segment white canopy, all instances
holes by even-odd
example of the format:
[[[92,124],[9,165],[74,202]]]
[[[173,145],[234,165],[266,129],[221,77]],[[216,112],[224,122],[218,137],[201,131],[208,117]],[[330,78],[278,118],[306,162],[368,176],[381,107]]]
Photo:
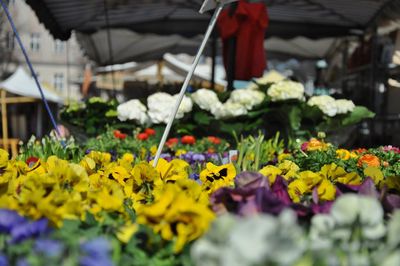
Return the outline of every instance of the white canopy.
[[[22,67],[18,67],[16,71],[9,78],[4,81],[0,83],[0,89],[4,89],[6,91],[17,95],[35,98],[37,99],[41,99],[41,95],[33,78],[29,75],[27,73]],[[55,93],[48,90],[42,85],[43,92],[47,100],[53,102],[59,103],[63,103],[63,99]]]

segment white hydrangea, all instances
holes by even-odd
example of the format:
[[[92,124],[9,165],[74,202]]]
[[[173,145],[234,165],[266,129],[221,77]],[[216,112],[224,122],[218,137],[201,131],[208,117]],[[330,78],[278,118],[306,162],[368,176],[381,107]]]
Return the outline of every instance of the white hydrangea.
[[[220,103],[214,106],[211,111],[215,118],[219,119],[224,118],[230,118],[239,116],[247,114],[247,110],[245,106],[241,104],[232,102],[233,101],[228,100],[226,103],[222,104]]]
[[[326,95],[323,95],[319,96],[314,96],[310,98],[307,104],[310,106],[317,106],[322,112],[328,116],[333,117],[337,114],[337,106],[336,101],[333,97]]]
[[[202,109],[207,111],[211,111],[214,108],[221,103],[218,98],[217,94],[213,91],[208,89],[200,89],[195,92],[191,94],[192,100]]]
[[[117,108],[118,118],[121,121],[131,120],[135,120],[136,121],[142,125],[146,124],[149,120],[149,118],[146,114],[147,110],[146,106],[142,104],[139,100],[135,99],[129,101],[119,105]]]
[[[354,110],[355,106],[356,105],[352,102],[354,101],[343,99],[338,99],[340,100],[336,100],[337,112],[337,114],[345,114]]]
[[[148,114],[152,122],[156,124],[161,123],[167,123],[173,107],[175,106],[176,100],[179,95],[175,95],[173,96],[167,93],[161,92],[152,95],[148,97],[147,102],[149,110]],[[176,119],[179,119],[183,117],[185,113],[190,112],[192,109],[193,104],[190,98],[185,96],[177,112]]]
[[[241,90],[236,90],[231,93],[230,98],[231,102],[240,104],[246,107],[247,110],[250,110],[255,106],[263,102],[265,95],[263,92],[257,90],[247,89],[239,89]]]
[[[273,102],[292,99],[303,100],[304,98],[304,86],[300,83],[292,81],[290,81],[284,80],[286,81],[281,81],[272,85],[268,90],[267,94],[271,97],[271,99]]]

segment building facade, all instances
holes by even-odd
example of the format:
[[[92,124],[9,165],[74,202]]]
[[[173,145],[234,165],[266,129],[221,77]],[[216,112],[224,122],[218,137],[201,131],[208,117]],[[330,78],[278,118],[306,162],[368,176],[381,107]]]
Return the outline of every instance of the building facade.
[[[55,40],[40,22],[34,13],[24,0],[9,0],[9,8],[23,43],[31,60],[41,83],[45,85],[46,87],[55,91],[64,98],[66,102],[81,98],[79,81],[81,81],[83,76],[86,61],[74,35],[67,41]],[[13,33],[8,22],[3,19],[2,28],[3,40],[3,47],[8,50],[10,55],[2,60],[3,68],[8,72],[13,72],[19,64],[27,68],[26,63],[20,48],[13,37]]]

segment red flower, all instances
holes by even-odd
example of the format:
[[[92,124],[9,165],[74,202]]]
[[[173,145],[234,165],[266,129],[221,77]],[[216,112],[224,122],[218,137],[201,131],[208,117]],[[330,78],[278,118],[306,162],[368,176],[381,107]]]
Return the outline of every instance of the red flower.
[[[219,145],[221,143],[221,139],[217,137],[211,136],[209,136],[208,139],[210,142],[216,145]]]
[[[126,138],[127,136],[127,134],[122,133],[118,130],[114,130],[113,134],[115,135],[113,136],[119,139],[123,139],[122,140]]]
[[[144,130],[144,134],[145,133],[149,136],[153,136],[157,133],[156,132],[154,129],[150,128],[147,128]]]
[[[194,136],[186,135],[182,137],[181,140],[182,144],[187,144],[191,145],[195,143],[196,141],[195,137]]]
[[[143,141],[148,139],[149,137],[150,136],[146,133],[140,133],[137,135],[137,139],[138,139]]]
[[[170,148],[174,146],[179,143],[179,139],[177,138],[170,138],[166,143],[166,145]]]

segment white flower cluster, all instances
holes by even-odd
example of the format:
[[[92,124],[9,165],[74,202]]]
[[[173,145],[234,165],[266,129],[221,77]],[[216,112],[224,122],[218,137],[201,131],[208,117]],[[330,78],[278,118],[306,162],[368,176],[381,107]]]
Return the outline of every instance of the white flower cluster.
[[[173,96],[167,93],[161,92],[152,95],[148,97],[147,102],[149,111],[148,112],[151,122],[156,124],[161,123],[167,123],[173,107],[175,106],[176,101],[179,96],[178,94]],[[193,104],[190,98],[185,95],[176,115],[176,119],[180,119],[183,118],[184,114],[191,111]]]
[[[134,99],[119,105],[117,108],[118,118],[120,121],[133,120],[134,120],[142,125],[146,124],[149,120],[149,119],[146,113],[147,109],[139,100]]]
[[[338,99],[337,101],[336,99],[337,110],[337,114],[345,114],[354,110],[355,106],[356,105],[352,102],[354,101],[343,99]]]
[[[202,109],[211,112],[216,119],[236,117],[247,114],[248,110],[250,110],[255,106],[261,103],[265,99],[265,94],[261,92],[256,90],[244,89],[240,90],[236,90],[232,92],[229,99],[224,103],[220,102],[217,95],[214,91],[206,89],[200,89],[191,95],[194,102]]]
[[[269,88],[267,93],[271,98],[272,102],[287,100],[293,99],[302,100],[304,99],[304,86],[300,83],[292,81],[284,80],[286,81],[281,81],[274,84]]]
[[[264,98],[265,98],[265,94],[260,91],[256,90],[244,89],[239,89],[241,90],[236,90],[232,92],[230,96],[230,100],[234,103],[236,103],[245,106],[247,110],[250,110],[255,106],[263,102]]]
[[[336,100],[332,97],[327,95],[323,95],[319,96],[314,96],[310,98],[307,104],[311,106],[317,106],[322,112],[328,116],[333,117],[338,114],[344,114],[353,111],[355,107],[354,103],[350,100],[340,99],[341,100]]]

